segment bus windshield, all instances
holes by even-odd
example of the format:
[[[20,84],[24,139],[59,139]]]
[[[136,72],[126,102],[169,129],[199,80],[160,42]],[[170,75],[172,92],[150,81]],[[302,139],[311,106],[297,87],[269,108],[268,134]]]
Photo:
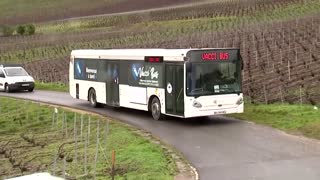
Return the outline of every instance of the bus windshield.
[[[235,61],[233,62],[221,62],[191,63],[187,64],[187,89],[186,91],[188,96],[197,96],[195,97],[206,95],[224,94],[239,93],[241,92],[241,76],[240,61]]]

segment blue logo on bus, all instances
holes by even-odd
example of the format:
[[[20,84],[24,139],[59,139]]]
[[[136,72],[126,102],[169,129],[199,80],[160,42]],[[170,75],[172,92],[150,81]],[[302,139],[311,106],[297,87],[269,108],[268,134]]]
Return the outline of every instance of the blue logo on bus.
[[[84,70],[85,72],[84,62],[80,60],[76,60],[78,61],[75,61],[75,78],[84,79],[85,75],[85,74]]]
[[[140,74],[140,70],[142,66],[141,64],[132,64],[131,69],[132,76],[135,81],[138,81],[140,79],[140,75],[138,74]]]

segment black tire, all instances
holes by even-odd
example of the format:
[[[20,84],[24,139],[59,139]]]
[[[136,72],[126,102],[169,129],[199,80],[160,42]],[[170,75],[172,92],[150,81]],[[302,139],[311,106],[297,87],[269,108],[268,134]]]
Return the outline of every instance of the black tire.
[[[8,84],[5,84],[5,92],[10,93],[8,92],[12,92],[11,91]]]
[[[96,93],[94,89],[92,89],[89,91],[88,98],[89,102],[92,107],[98,107],[98,104],[96,98]]]
[[[154,120],[161,120],[163,119],[163,115],[161,113],[161,105],[159,99],[156,97],[155,96],[152,100],[150,108],[151,113]]]
[[[33,92],[34,88],[30,88],[32,89],[28,89],[29,92]]]

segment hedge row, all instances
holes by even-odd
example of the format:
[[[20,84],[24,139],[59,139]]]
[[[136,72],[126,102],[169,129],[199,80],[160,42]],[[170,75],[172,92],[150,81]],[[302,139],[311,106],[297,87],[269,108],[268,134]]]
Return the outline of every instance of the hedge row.
[[[18,25],[14,27],[10,26],[4,25],[1,27],[0,28],[0,33],[2,33],[2,36],[11,36],[16,34],[21,35],[31,35],[35,34],[35,30],[36,30],[34,25],[32,24],[27,24],[25,25]]]

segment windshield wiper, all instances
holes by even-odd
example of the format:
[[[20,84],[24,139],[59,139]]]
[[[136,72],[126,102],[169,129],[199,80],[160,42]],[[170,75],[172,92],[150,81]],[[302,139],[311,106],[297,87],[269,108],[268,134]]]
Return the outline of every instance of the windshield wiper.
[[[190,94],[191,93],[193,93],[198,91],[203,92],[203,88],[198,88],[191,90]]]

